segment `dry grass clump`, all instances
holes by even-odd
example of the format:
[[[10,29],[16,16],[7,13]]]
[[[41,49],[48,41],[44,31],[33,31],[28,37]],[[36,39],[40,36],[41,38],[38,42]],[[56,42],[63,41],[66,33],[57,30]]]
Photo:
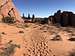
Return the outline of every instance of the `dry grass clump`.
[[[20,48],[20,46],[15,44],[10,43],[13,41],[9,41],[5,46],[6,47],[1,49],[2,51],[1,53],[0,51],[0,56],[11,56],[12,55],[13,56],[14,52],[15,54],[15,49],[16,47]]]
[[[31,38],[31,43],[32,43],[30,47],[25,49],[27,50],[27,53],[24,54],[24,56],[55,56],[52,51],[48,46],[48,42],[46,38],[44,37],[39,37],[39,41],[38,39],[34,40],[35,39]]]
[[[27,28],[30,26],[26,24],[23,26]]]
[[[24,29],[29,27],[29,25],[27,24],[16,24],[17,29],[18,28],[20,28]]]

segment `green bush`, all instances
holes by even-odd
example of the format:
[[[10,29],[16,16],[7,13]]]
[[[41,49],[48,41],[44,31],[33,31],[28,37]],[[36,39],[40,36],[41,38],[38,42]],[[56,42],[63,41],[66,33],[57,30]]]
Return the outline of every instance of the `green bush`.
[[[3,18],[2,17],[2,22],[7,23],[11,23],[9,24],[15,23],[14,17],[10,17],[8,16]]]

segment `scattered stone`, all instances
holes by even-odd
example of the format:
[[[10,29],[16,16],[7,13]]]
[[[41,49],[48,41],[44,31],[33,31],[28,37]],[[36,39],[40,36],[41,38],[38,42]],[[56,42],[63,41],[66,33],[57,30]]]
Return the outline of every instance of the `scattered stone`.
[[[26,56],[24,52],[23,56]]]
[[[39,29],[42,30],[42,28]]]
[[[36,26],[32,28],[38,28]]]
[[[45,32],[47,32],[47,30],[42,31]]]
[[[56,41],[58,40],[62,40],[62,39],[60,35],[57,35],[55,36],[50,40]]]
[[[71,38],[67,40],[74,41],[75,41],[75,38]]]
[[[19,31],[19,33],[24,33],[24,31]]]
[[[7,33],[3,32],[1,33],[4,35]]]
[[[8,44],[14,41],[12,40],[11,39],[8,43]]]
[[[75,41],[75,34],[71,34],[70,38],[67,40],[74,41]]]

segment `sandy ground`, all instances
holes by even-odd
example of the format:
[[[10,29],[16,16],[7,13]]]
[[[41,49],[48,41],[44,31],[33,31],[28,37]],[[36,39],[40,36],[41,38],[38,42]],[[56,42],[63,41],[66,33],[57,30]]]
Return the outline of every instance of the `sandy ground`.
[[[68,30],[72,30],[71,34],[72,33],[75,34],[74,30],[75,32],[74,28],[68,28],[70,29],[66,28],[58,28],[54,26],[47,25],[33,24],[32,23],[28,24],[28,27],[23,27],[25,28],[18,27],[15,25],[9,25],[2,23],[0,23],[0,43],[1,41],[0,47],[3,46],[11,40],[12,40],[12,43],[18,45],[20,45],[20,48],[15,48],[15,52],[14,52],[13,56],[30,56],[28,55],[33,56],[68,56],[70,52],[73,52],[71,51],[75,50],[75,42],[74,41],[70,41],[68,40],[70,37],[70,32],[66,31]],[[58,40],[54,41],[50,39],[52,39],[55,34],[56,36],[56,34],[60,35],[60,39],[62,40]],[[1,33],[4,32],[4,34]],[[20,32],[21,31],[23,32]]]

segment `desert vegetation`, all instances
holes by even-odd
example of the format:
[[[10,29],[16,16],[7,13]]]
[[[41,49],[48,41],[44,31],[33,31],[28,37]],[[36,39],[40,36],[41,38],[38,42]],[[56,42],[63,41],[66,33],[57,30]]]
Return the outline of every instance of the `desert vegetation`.
[[[23,29],[27,28],[31,25],[25,24],[16,24],[15,26],[18,28],[22,28]]]
[[[11,56],[12,55],[13,56],[15,52],[15,48],[17,47],[20,48],[20,46],[18,45],[10,43],[12,42],[12,40],[10,41],[6,44],[4,45],[6,46],[1,48],[2,51],[0,51],[0,56]]]
[[[6,16],[8,17],[3,17],[2,20],[2,22],[10,24],[15,23],[15,21],[14,17],[12,17]]]

